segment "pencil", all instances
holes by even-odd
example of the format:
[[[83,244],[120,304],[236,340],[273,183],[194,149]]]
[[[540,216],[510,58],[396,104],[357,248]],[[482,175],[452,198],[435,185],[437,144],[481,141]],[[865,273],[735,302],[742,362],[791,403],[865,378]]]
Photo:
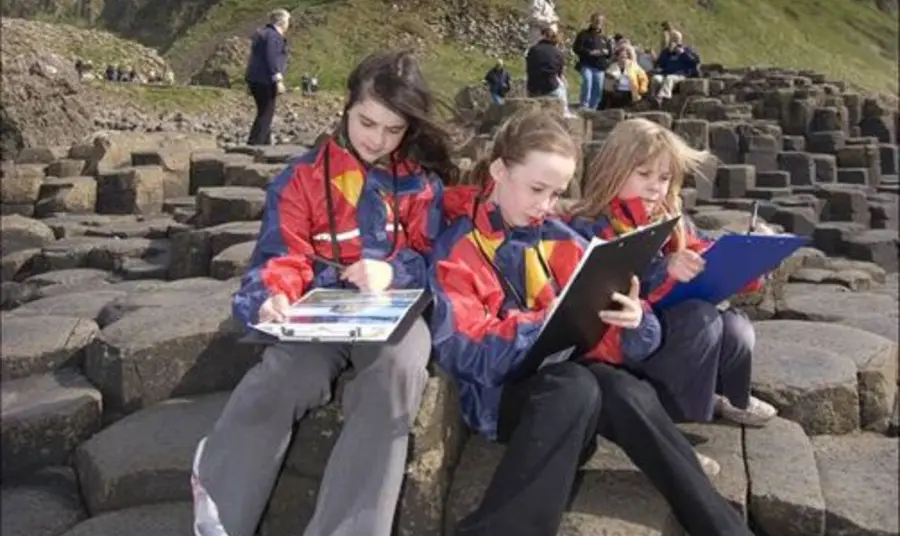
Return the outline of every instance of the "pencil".
[[[334,267],[339,270],[344,270],[345,266],[339,262],[329,259],[313,254],[308,256],[315,261],[319,262],[328,266]]]
[[[753,233],[757,225],[758,213],[758,208],[759,204],[758,201],[753,201],[751,208],[751,212],[749,225],[748,229],[747,234]]]

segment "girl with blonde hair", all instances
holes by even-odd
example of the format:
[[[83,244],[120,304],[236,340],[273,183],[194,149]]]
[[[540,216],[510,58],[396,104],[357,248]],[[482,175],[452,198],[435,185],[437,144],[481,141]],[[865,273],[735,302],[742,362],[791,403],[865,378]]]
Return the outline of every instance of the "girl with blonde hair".
[[[658,351],[643,361],[622,364],[652,382],[671,416],[677,421],[711,421],[715,413],[741,425],[762,426],[775,416],[776,408],[750,395],[751,360],[755,339],[754,330],[747,316],[733,307],[720,312],[715,304],[693,299],[658,311],[655,305],[679,282],[690,281],[704,269],[703,251],[711,245],[710,240],[700,234],[687,216],[683,215],[676,229],[655,259],[640,277],[643,295],[656,310],[663,328],[663,343]],[[685,177],[690,173],[699,176],[698,167],[710,154],[692,148],[681,138],[661,125],[640,118],[623,121],[615,127],[586,171],[583,199],[572,208],[570,224],[584,235],[609,239],[662,218],[682,213],[681,192]],[[750,282],[745,291],[759,290],[763,280]],[[767,227],[761,225],[757,232],[771,233]]]
[[[587,242],[550,212],[573,176],[580,153],[560,115],[538,110],[516,114],[498,132],[490,154],[473,168],[477,185],[447,189],[443,208],[453,222],[435,241],[428,280],[435,300],[431,324],[436,363],[457,380],[464,419],[474,431],[508,446],[478,507],[457,524],[456,536],[556,536],[579,468],[593,454],[598,433],[619,445],[668,501],[679,523],[692,534],[712,536],[751,536],[741,519],[708,480],[690,445],[663,408],[651,383],[607,362],[640,361],[655,351],[660,341],[659,321],[646,303],[640,299],[636,278],[628,295],[613,294],[622,309],[598,312],[599,320],[611,326],[595,349],[583,354],[572,349],[548,356],[536,371],[523,363],[560,291],[574,273]]]

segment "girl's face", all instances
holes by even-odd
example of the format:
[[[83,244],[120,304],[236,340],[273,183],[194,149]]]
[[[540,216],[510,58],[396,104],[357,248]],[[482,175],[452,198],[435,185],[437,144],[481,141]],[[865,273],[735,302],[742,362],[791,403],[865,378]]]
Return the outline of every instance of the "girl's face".
[[[492,197],[499,207],[507,224],[517,227],[535,224],[541,221],[549,214],[559,198],[566,190],[576,168],[576,162],[573,157],[542,151],[531,151],[522,162],[507,165],[501,158],[491,163],[490,171],[496,185]]]
[[[347,115],[347,134],[351,145],[366,163],[373,163],[390,154],[399,148],[408,128],[408,122],[402,117],[373,98],[367,96],[349,108]]]
[[[660,155],[656,159],[638,166],[631,171],[618,195],[622,199],[640,198],[643,202],[646,211],[651,214],[658,208],[667,195],[671,183],[672,173],[671,158],[667,155]]]

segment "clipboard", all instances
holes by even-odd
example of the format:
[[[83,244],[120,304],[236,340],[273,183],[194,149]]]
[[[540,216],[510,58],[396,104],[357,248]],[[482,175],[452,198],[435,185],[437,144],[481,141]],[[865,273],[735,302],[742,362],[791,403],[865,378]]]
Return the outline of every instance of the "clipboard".
[[[751,281],[777,268],[785,258],[809,243],[809,238],[793,235],[761,235],[727,234],[717,239],[702,255],[706,262],[705,269],[691,281],[674,285],[671,291],[653,306],[659,308],[667,308],[690,299],[698,299],[717,304],[733,296]]]
[[[291,306],[287,321],[283,323],[254,325],[239,342],[249,344],[296,343],[374,345],[395,344],[403,338],[417,318],[422,316],[432,302],[432,296],[427,289],[394,290],[377,293],[367,293],[344,289],[314,289]],[[371,316],[346,316],[338,311],[331,317],[316,315],[311,318],[297,318],[304,305],[321,299],[323,309],[339,307],[341,303],[327,302],[330,296],[343,301],[345,306],[367,307],[376,309]],[[387,312],[377,312],[380,307]],[[386,305],[377,302],[391,303]]]
[[[545,359],[557,353],[575,346],[577,355],[585,353],[597,345],[609,327],[598,318],[598,312],[615,306],[612,296],[613,292],[627,293],[632,276],[640,272],[653,258],[669,237],[681,216],[679,215],[619,236],[614,240],[606,242],[595,237],[590,243],[578,266],[550,312],[535,342],[529,349],[516,373],[520,378],[540,368]]]

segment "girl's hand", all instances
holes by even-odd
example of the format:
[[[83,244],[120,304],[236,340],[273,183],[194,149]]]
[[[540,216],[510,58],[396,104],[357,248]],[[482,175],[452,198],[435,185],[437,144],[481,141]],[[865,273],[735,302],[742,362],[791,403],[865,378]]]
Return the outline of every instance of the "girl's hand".
[[[612,299],[623,306],[621,310],[605,310],[599,312],[599,316],[602,321],[612,326],[621,327],[627,329],[635,329],[640,325],[643,315],[643,307],[639,297],[640,287],[638,277],[632,276],[631,285],[627,296],[617,292],[612,294]]]
[[[691,280],[699,274],[705,268],[705,261],[701,255],[691,250],[685,249],[673,253],[669,256],[667,270],[669,276],[680,282],[686,282]]]
[[[283,322],[286,318],[288,310],[290,304],[286,295],[282,294],[276,294],[268,298],[262,305],[259,310],[258,317],[260,323],[278,323]]]
[[[393,267],[387,262],[379,260],[367,259],[362,259],[343,270],[341,278],[354,284],[361,290],[367,292],[379,292],[387,289],[393,279]]]

